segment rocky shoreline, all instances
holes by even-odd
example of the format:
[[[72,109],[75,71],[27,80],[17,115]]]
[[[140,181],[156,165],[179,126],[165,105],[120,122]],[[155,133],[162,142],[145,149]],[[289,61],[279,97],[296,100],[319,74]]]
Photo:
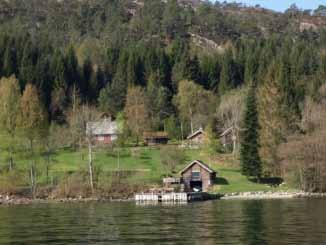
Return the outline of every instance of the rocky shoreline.
[[[226,194],[221,197],[222,200],[241,199],[281,199],[300,198],[326,198],[326,193],[312,193],[296,191],[296,192],[289,191],[289,192],[284,191],[284,192],[259,191],[257,192],[242,192],[230,193]]]
[[[134,198],[123,198],[119,199],[107,198],[82,198],[84,197],[76,198],[54,198],[34,199],[26,197],[8,196],[4,196],[0,195],[0,205],[24,205],[37,204],[60,203],[77,203],[100,202],[127,202],[134,201]],[[282,192],[260,191],[255,192],[238,192],[223,194],[218,194],[221,200],[233,200],[237,199],[242,200],[254,200],[277,199],[305,198],[326,198],[326,193],[311,193],[296,191],[298,192]]]
[[[122,202],[133,201],[133,198],[116,199],[110,198],[82,198],[84,197],[76,198],[41,198],[43,199],[37,198],[18,197],[16,196],[1,196],[0,194],[0,206],[3,205],[22,205],[39,204],[60,203],[79,203],[100,202]]]

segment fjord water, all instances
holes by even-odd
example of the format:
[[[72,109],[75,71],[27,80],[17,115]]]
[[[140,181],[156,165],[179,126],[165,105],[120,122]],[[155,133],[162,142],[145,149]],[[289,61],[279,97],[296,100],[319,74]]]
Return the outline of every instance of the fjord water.
[[[326,244],[326,199],[292,199],[290,200],[236,200],[214,201],[175,205],[137,205],[133,203],[124,203],[44,204],[20,206],[0,206],[0,244],[94,244],[209,244]]]

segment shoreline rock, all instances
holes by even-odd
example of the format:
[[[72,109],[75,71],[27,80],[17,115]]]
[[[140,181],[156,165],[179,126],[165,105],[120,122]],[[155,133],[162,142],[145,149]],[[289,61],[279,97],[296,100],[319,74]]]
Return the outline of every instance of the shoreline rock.
[[[134,201],[134,198],[99,198],[95,197],[85,198],[81,197],[77,198],[38,198],[34,199],[26,197],[8,196],[4,196],[0,195],[0,206],[22,205],[40,204],[63,203],[79,203],[102,202],[129,202]],[[326,198],[326,193],[312,193],[296,191],[285,191],[281,192],[263,191],[258,191],[256,192],[238,192],[223,194],[218,194],[220,200],[257,200],[280,199],[307,198]]]
[[[290,191],[286,192],[286,191],[281,192],[263,191],[259,191],[255,192],[246,192],[228,193],[221,197],[221,200],[246,199],[258,200],[269,199],[283,199],[302,198],[326,198],[326,193],[312,193],[297,191],[296,192]]]
[[[3,205],[20,205],[41,204],[62,203],[79,203],[100,202],[126,202],[131,201],[134,199],[132,198],[119,199],[107,198],[98,198],[94,197],[88,198],[46,198],[40,199],[42,198],[37,198],[33,199],[33,198],[22,197],[10,196],[5,196],[7,197],[0,196],[0,206]]]

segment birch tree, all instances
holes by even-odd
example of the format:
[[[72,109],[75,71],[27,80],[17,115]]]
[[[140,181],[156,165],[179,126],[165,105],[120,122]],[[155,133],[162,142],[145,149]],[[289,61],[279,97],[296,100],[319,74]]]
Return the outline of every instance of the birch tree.
[[[126,116],[126,121],[127,127],[131,130],[132,134],[136,137],[137,141],[138,144],[139,140],[139,137],[141,137],[143,133],[149,126],[149,115],[146,104],[145,91],[140,87],[130,87],[128,90],[126,103],[124,111]]]
[[[46,131],[47,120],[47,116],[38,94],[36,87],[30,84],[28,84],[25,89],[23,95],[21,99],[20,108],[21,113],[20,114],[19,123],[23,137],[27,140],[28,144],[28,149],[30,154],[31,164],[30,172],[31,184],[31,188],[33,196],[35,196],[36,180],[36,167],[35,156],[36,142]]]
[[[0,128],[3,132],[6,139],[5,141],[8,142],[8,147],[7,147],[9,155],[9,170],[12,170],[14,164],[13,157],[15,142],[17,131],[17,118],[19,114],[21,94],[20,95],[19,83],[15,76],[12,76],[8,78],[2,78],[0,81]]]
[[[94,132],[95,128],[88,123],[90,123],[96,120],[98,120],[99,116],[97,109],[88,105],[82,105],[80,110],[79,125],[83,125],[83,132],[85,132],[85,137],[87,145],[88,151],[88,168],[90,185],[92,193],[94,193],[95,186],[94,181],[93,151],[94,143]]]
[[[190,124],[191,133],[193,133],[196,127],[202,127],[206,126],[209,118],[213,115],[216,108],[216,99],[212,92],[205,90],[202,86],[195,84],[193,81],[183,80],[179,82],[177,95],[174,98],[174,102],[178,109],[182,121],[191,123]]]

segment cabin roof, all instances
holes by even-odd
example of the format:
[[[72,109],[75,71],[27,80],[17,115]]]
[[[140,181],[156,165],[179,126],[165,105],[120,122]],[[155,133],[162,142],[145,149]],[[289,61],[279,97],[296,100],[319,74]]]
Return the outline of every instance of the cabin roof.
[[[87,134],[91,133],[93,135],[113,135],[118,134],[118,125],[116,121],[111,121],[110,119],[106,118],[103,119],[98,121],[90,122],[88,122],[86,126],[86,130]]]
[[[195,160],[189,164],[183,169],[180,172],[180,174],[182,174],[194,165],[197,164],[201,166],[203,168],[210,173],[216,173],[216,171],[215,171],[207,165],[201,161],[199,160]]]
[[[167,132],[163,132],[160,131],[156,132],[145,132],[143,133],[143,137],[146,139],[150,139],[154,138],[159,139],[168,139],[169,137]]]
[[[187,137],[187,139],[191,139],[197,136],[197,135],[205,133],[203,132],[205,131],[201,128],[199,129]]]
[[[220,137],[223,137],[227,135],[233,131],[234,127],[232,126],[228,128],[227,128],[224,132],[220,134]]]

